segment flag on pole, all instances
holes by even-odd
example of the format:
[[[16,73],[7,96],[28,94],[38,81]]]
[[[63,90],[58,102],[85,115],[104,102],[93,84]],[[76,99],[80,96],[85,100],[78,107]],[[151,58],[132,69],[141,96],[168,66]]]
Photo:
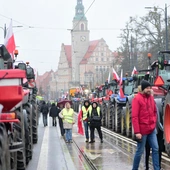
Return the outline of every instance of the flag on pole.
[[[110,73],[109,71],[108,79],[108,83],[110,83]]]
[[[121,70],[121,78],[120,76],[119,86],[123,85],[122,84],[123,72],[122,68]]]
[[[118,82],[119,80],[120,79],[118,75],[114,69],[113,67],[113,79],[117,80]]]
[[[13,53],[16,47],[15,42],[14,36],[12,28],[12,19],[9,26],[10,27],[8,27],[6,36],[4,42],[4,44],[8,51],[12,56],[14,59]]]
[[[132,76],[135,74],[137,74],[137,70],[135,66],[134,67],[132,73],[131,77]]]
[[[119,83],[119,94],[121,98],[124,98],[125,97],[123,91],[122,87],[122,83],[123,79],[122,81],[123,77],[123,70],[121,70],[121,75]]]

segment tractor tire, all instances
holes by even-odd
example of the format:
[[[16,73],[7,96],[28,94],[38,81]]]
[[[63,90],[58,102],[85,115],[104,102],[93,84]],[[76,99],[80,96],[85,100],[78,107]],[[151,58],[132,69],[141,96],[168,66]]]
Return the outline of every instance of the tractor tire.
[[[27,109],[22,111],[25,112],[26,118],[24,123],[25,125],[25,138],[26,146],[25,144],[26,154],[26,163],[27,165],[32,158],[33,146],[33,140],[32,135],[33,137],[32,130],[32,111],[33,109],[31,104],[29,104],[25,106],[25,109]]]
[[[163,120],[164,130],[164,141],[166,153],[167,153],[169,157],[170,155],[170,127],[169,129],[170,123],[170,92],[169,92],[166,97],[165,101],[164,114]]]
[[[112,130],[115,131],[115,105],[112,105],[111,109],[112,115]]]
[[[36,144],[38,141],[38,130],[37,129],[38,123],[37,108],[36,104],[34,100],[32,100],[32,140],[33,144]]]
[[[102,126],[105,127],[106,127],[106,119],[107,109],[106,104],[102,102],[101,110],[102,112]]]
[[[26,168],[26,157],[25,144],[26,146],[25,139],[25,122],[24,124],[25,120],[24,115],[22,110],[21,108],[19,112],[19,110],[15,111],[17,112],[17,116],[20,121],[19,123],[15,123],[15,127],[17,131],[17,141],[20,142],[22,141],[23,145],[23,149],[22,149],[18,151],[17,152],[17,170],[25,170]]]
[[[121,114],[122,106],[121,106],[117,103],[115,103],[115,132],[120,133],[121,131]]]
[[[11,160],[11,170],[17,170],[17,152],[10,152]],[[13,128],[13,134],[11,138],[11,142],[10,140],[9,143],[16,142],[17,140],[17,132],[15,128]]]
[[[113,112],[112,108],[113,110],[113,106],[111,102],[112,101],[109,101],[108,106],[108,128],[111,129],[112,129],[112,122]]]
[[[121,134],[124,135],[126,134],[125,119],[126,108],[124,106],[121,111]]]
[[[132,108],[131,103],[127,102],[126,105],[126,109],[125,120],[126,134],[127,137],[132,137],[132,132],[133,130],[132,127],[133,129],[132,124],[132,120],[131,116],[132,112]]]
[[[2,123],[0,123],[0,170],[6,170],[10,169],[9,170],[11,169],[10,160],[9,144],[8,137],[5,125]]]

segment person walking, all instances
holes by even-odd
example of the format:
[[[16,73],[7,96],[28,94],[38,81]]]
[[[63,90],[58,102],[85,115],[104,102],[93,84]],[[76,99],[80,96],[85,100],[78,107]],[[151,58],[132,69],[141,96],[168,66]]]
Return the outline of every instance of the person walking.
[[[63,126],[63,121],[61,117],[60,117],[58,113],[58,117],[60,129],[61,136],[64,137],[65,131],[64,127]],[[63,108],[63,106],[64,105],[60,104],[58,110],[59,108],[59,114]]]
[[[48,124],[47,121],[48,123],[47,116],[49,111],[48,106],[45,102],[44,100],[41,107],[41,112],[43,116],[43,121],[44,127],[49,125]]]
[[[57,117],[60,111],[55,104],[56,103],[52,103],[52,105],[50,109],[50,117],[52,117],[52,125],[55,126],[57,125],[56,117]]]
[[[141,91],[143,92],[139,92],[134,98],[132,102],[132,123],[137,143],[137,147],[133,162],[133,166],[132,170],[138,170],[139,164],[143,153],[145,148],[146,142],[147,140],[152,150],[152,158],[154,170],[160,170],[159,163],[159,158],[158,149],[159,151],[158,144],[156,134],[156,130],[157,112],[156,105],[153,97],[151,94],[151,85],[148,81],[144,80],[142,80],[141,85]]]
[[[68,102],[66,102],[65,107],[59,114],[59,117],[61,117],[63,121],[63,125],[65,130],[66,137],[65,135],[66,139],[66,143],[72,143],[72,128],[75,121],[74,120],[74,111],[71,107],[70,103]]]
[[[83,122],[85,133],[86,138],[86,142],[89,142],[89,133],[88,128],[89,128],[87,116],[88,111],[91,106],[90,102],[88,101],[90,100],[85,100],[84,103],[84,105],[83,105],[79,114],[81,114],[81,117]]]
[[[97,129],[101,142],[102,144],[103,142],[103,137],[101,129],[101,123],[102,115],[101,110],[97,103],[95,102],[93,102],[92,105],[93,106],[88,109],[88,113],[87,116],[90,128],[90,139],[91,139],[89,143],[93,143],[95,142],[94,140],[94,136],[95,138],[94,133],[95,129]]]

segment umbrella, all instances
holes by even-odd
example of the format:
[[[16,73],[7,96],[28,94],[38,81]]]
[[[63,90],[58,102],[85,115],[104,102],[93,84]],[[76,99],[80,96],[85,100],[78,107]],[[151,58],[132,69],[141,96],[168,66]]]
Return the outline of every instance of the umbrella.
[[[63,108],[67,102],[71,104],[69,105],[72,105],[72,101],[70,100],[64,100],[57,103],[58,108],[59,106],[60,108],[62,104]]]

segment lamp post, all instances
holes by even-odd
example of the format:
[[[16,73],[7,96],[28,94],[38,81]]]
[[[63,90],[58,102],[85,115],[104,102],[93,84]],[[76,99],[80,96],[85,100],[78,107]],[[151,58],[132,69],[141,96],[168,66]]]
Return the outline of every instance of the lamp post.
[[[167,7],[167,4],[165,4],[165,9],[164,9],[157,7],[145,7],[145,9],[154,9],[156,12],[158,8],[159,9],[163,11],[165,15],[165,20],[164,18],[165,22],[165,41],[166,39],[165,44],[165,49],[167,52],[168,48],[168,23],[167,19],[168,21],[167,14],[167,9],[170,5]]]
[[[4,36],[4,40],[5,39],[7,32],[6,24],[4,24],[4,27],[0,27],[3,31],[4,33],[3,32]],[[22,26],[11,26],[14,28],[20,28],[24,26]]]

